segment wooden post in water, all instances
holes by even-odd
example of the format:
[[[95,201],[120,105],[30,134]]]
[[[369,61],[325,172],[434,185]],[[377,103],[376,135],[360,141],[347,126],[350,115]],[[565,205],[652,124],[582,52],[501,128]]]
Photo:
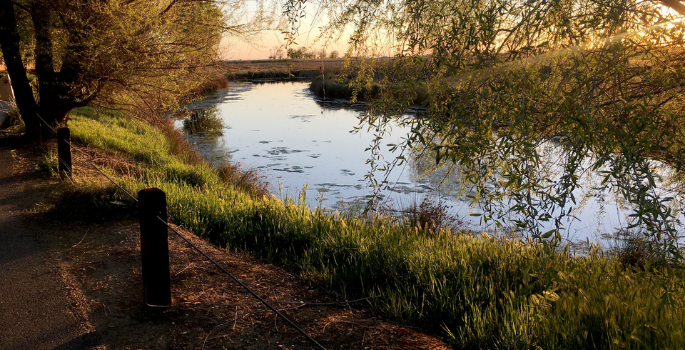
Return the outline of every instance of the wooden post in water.
[[[58,164],[58,170],[60,177],[64,178],[72,176],[72,161],[70,145],[70,131],[68,127],[57,128]]]
[[[160,307],[171,307],[171,294],[168,239],[166,196],[164,192],[157,188],[142,189],[138,194],[140,219],[142,268],[144,291],[144,299],[147,306]]]

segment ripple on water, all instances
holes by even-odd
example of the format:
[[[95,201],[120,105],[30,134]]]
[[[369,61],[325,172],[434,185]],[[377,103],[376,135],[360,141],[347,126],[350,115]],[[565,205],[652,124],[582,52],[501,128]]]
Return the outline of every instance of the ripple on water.
[[[354,188],[357,186],[355,185],[348,184],[328,183],[319,183],[314,185],[318,187],[335,188]]]

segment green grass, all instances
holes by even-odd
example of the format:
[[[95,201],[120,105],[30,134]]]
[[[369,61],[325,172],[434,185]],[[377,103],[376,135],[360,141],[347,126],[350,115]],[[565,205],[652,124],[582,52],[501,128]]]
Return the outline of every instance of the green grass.
[[[42,154],[35,167],[35,172],[40,176],[46,178],[50,178],[58,175],[59,169],[59,161],[56,153],[51,151],[46,153]]]
[[[188,165],[171,154],[170,140],[159,130],[140,121],[115,113],[105,113],[96,117],[91,109],[81,109],[71,119],[72,137],[82,143],[120,152],[143,165],[145,171],[138,177],[115,176],[116,180],[133,193],[147,187],[159,187],[167,193],[169,213],[173,221],[218,245],[245,252],[296,271],[307,281],[325,286],[350,298],[369,297],[369,307],[391,318],[407,322],[445,337],[458,348],[473,349],[685,349],[685,333],[682,274],[679,270],[627,269],[597,249],[578,259],[562,252],[549,259],[537,246],[518,241],[446,232],[434,235],[421,229],[380,217],[374,220],[307,209],[302,203],[249,194],[224,181],[206,165]],[[95,193],[101,207],[125,200],[123,194],[112,194],[111,201],[101,199],[113,186],[90,184],[87,188],[71,190]]]

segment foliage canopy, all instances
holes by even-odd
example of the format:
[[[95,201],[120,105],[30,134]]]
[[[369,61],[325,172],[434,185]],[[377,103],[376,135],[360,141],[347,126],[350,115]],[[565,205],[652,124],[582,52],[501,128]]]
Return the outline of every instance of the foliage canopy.
[[[35,115],[39,115],[50,124],[65,123],[72,108],[86,105],[97,99],[104,104],[120,108],[135,108],[151,114],[168,109],[178,103],[180,97],[199,85],[218,56],[218,44],[225,33],[247,35],[269,21],[261,12],[250,22],[241,23],[245,2],[241,0],[216,1],[164,0],[141,1],[117,0],[77,2],[64,0],[1,0],[0,5],[0,44],[8,71],[12,78],[18,106],[27,122],[29,132],[37,123]],[[34,97],[26,81],[24,70],[34,67],[38,83],[38,101]]]
[[[352,0],[322,3],[333,15],[328,29],[341,31],[353,26],[350,55],[364,57],[351,75],[358,92],[372,83],[381,85],[380,96],[362,118],[362,126],[379,130],[372,149],[383,147],[383,136],[394,122],[412,127],[409,136],[398,147],[458,170],[484,212],[482,219],[514,227],[552,245],[558,241],[567,219],[574,214],[567,210],[581,200],[576,191],[587,171],[597,172],[604,180],[596,187],[612,191],[634,210],[624,226],[650,236],[667,257],[680,257],[675,241],[680,225],[677,201],[682,201],[682,184],[663,190],[657,169],[666,164],[674,166],[673,177],[680,177],[685,154],[685,117],[683,113],[684,43],[685,27],[677,11],[685,12],[680,1],[583,0],[533,0],[525,1]],[[543,155],[552,139],[561,139],[562,152],[553,163],[545,163]],[[385,164],[377,155],[372,161],[374,169],[390,169],[404,162],[404,156]],[[296,20],[306,0],[294,0],[288,9],[291,20]],[[376,59],[388,50],[377,45],[388,37],[394,53],[393,60]],[[406,117],[406,111],[419,101],[424,110],[418,117]],[[493,202],[511,203],[505,210],[496,211]],[[552,221],[555,230],[541,229]],[[560,174],[551,174],[550,167],[558,168]],[[386,183],[375,180],[380,189]]]

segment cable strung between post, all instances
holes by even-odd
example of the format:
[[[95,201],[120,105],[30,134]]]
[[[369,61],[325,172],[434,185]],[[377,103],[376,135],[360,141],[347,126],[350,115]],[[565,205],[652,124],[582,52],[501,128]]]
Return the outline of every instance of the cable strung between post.
[[[309,340],[309,341],[320,349],[325,350],[325,348],[307,333],[299,327],[292,321],[284,315],[253,291],[246,285],[203,251],[191,242],[163,219],[157,216],[157,219],[161,221],[170,229],[184,241],[208,260],[234,281],[247,291],[260,302],[272,311]]]
[[[97,171],[109,180],[113,184],[125,193],[132,199],[137,203],[139,200],[128,191],[116,182],[100,169],[85,155],[76,147],[69,147],[75,150],[79,155],[82,158],[88,163]],[[38,114],[36,114],[41,121],[49,128],[56,134],[56,130],[51,126]]]
[[[227,270],[198,247],[191,242],[174,228],[168,224],[166,220],[157,216],[157,219],[162,222],[185,242],[203,256],[247,291],[260,302],[263,304],[309,340],[309,341],[320,349],[325,350],[327,349],[325,348],[307,333],[299,327],[292,321],[272,306],[243,283]],[[100,169],[77,148],[72,148],[97,171],[104,176],[113,184],[124,192],[136,202],[139,202],[138,199],[111,178]],[[55,133],[57,131],[45,121],[40,115],[36,114],[43,123]]]

